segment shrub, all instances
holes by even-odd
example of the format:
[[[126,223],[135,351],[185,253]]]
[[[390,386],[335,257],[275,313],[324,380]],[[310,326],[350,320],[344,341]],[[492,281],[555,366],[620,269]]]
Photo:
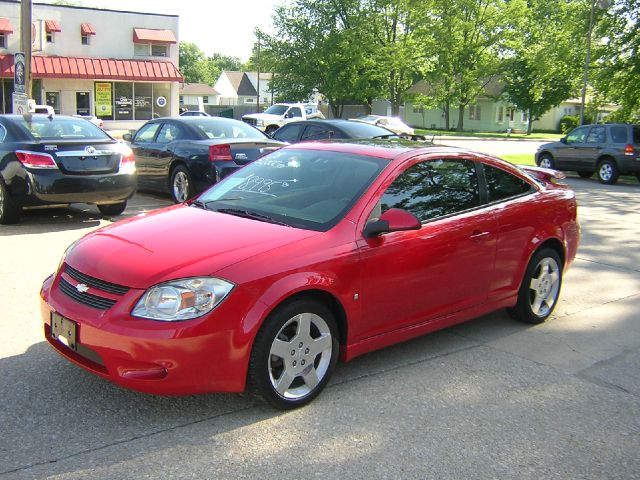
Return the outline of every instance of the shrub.
[[[565,134],[569,132],[575,128],[579,125],[579,117],[566,115],[567,116],[562,117],[559,123],[558,129],[559,133]]]

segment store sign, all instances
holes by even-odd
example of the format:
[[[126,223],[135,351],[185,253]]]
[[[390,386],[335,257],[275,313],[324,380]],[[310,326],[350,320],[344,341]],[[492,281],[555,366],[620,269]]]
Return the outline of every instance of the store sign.
[[[28,113],[28,103],[27,96],[28,95],[14,92],[12,95],[12,112],[20,115]]]
[[[112,83],[95,83],[95,107],[97,116],[112,116]]]
[[[14,91],[17,93],[26,94],[26,81],[25,58],[25,54],[20,52],[14,53]]]

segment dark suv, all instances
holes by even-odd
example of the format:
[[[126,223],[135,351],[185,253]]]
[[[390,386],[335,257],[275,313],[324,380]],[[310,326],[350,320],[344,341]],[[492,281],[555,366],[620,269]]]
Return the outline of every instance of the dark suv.
[[[551,168],[559,170],[575,170],[582,178],[590,178],[595,171],[600,182],[604,184],[615,184],[620,174],[634,174],[640,181],[640,125],[622,124],[596,124],[581,126],[573,130],[558,142],[543,144],[536,153],[536,164],[542,167]]]

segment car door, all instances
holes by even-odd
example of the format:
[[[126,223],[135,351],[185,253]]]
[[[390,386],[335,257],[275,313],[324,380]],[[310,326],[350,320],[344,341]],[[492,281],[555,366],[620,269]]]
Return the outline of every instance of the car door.
[[[585,144],[578,150],[578,154],[576,158],[576,170],[593,171],[595,170],[597,161],[600,154],[605,145],[606,137],[605,127],[602,125],[594,125],[589,131],[585,140]]]
[[[566,143],[562,144],[558,148],[556,155],[556,166],[565,170],[574,170],[579,169],[578,166],[580,160],[580,156],[585,154],[587,147],[586,139],[591,127],[589,126],[583,126],[575,129],[566,136]]]
[[[130,145],[135,155],[136,169],[139,188],[151,188],[150,170],[150,166],[152,162],[152,157],[155,153],[154,147],[157,134],[161,124],[160,122],[152,122],[144,125],[135,133]]]
[[[397,329],[404,328],[463,310],[486,300],[494,267],[496,243],[496,222],[494,214],[481,206],[480,189],[475,163],[470,160],[450,160],[441,159],[420,161],[400,170],[391,184],[374,200],[371,219],[390,208],[402,208],[412,213],[422,221],[421,230],[388,233],[378,237],[357,239],[362,274],[361,305],[364,322],[353,327],[352,333],[356,341]]]
[[[154,189],[160,191],[164,191],[168,188],[171,163],[174,157],[174,147],[176,143],[187,138],[187,134],[184,128],[176,122],[172,121],[165,121],[157,134],[156,139],[149,157],[148,174],[149,181]]]

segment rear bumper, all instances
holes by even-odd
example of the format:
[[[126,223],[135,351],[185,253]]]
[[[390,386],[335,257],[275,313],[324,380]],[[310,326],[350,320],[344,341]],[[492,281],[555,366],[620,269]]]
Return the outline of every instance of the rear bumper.
[[[137,183],[136,176],[131,174],[120,174],[76,176],[65,175],[58,170],[36,170],[27,172],[24,189],[24,200],[20,203],[25,206],[33,205],[67,203],[89,203],[93,204],[110,203],[115,203],[127,200],[135,194]]]

